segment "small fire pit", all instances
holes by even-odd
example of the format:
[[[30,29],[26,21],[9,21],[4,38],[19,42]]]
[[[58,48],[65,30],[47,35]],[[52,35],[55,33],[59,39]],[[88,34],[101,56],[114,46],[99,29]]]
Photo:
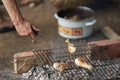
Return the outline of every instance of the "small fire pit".
[[[41,50],[36,50],[34,51],[35,55],[37,53],[40,55],[47,55],[48,59],[50,59],[51,63],[60,62],[69,62],[71,65],[64,70],[62,71],[57,71],[54,69],[52,64],[46,64],[44,65],[39,62],[39,66],[33,68],[27,73],[23,73],[23,77],[24,77],[30,80],[89,80],[101,80],[114,79],[112,78],[118,79],[116,78],[120,79],[120,66],[119,64],[114,62],[114,59],[107,56],[104,52],[106,49],[106,47],[100,49],[94,45],[87,45],[87,43],[82,41],[80,41],[78,45],[78,43],[74,43],[77,48],[77,50],[76,52],[72,57],[69,52],[68,52],[66,47],[55,48],[50,50],[45,50],[41,52]],[[75,62],[74,61],[78,56],[85,58],[85,59],[87,63],[92,65],[94,69],[90,70],[76,66]],[[101,55],[99,56],[102,58],[96,58],[96,55]],[[94,47],[94,49],[92,49],[92,51],[90,51],[91,49],[90,46]],[[94,53],[95,55],[93,55]],[[103,52],[100,52],[101,51]],[[100,54],[97,54],[98,53]],[[94,59],[91,59],[92,58]]]

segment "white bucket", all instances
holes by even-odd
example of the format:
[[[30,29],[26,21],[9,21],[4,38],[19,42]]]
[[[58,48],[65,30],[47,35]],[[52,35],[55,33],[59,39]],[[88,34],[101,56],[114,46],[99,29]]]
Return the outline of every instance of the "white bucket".
[[[81,7],[73,8],[66,8],[61,10],[56,13],[55,14],[55,18],[57,19],[58,23],[58,31],[59,35],[65,38],[74,39],[78,39],[83,38],[88,36],[92,33],[93,29],[93,25],[97,22],[96,21],[93,16],[94,15],[94,11],[87,7],[79,6]],[[73,15],[78,14],[80,17],[85,18],[80,20],[75,21],[63,18],[65,17],[63,16],[75,16]]]

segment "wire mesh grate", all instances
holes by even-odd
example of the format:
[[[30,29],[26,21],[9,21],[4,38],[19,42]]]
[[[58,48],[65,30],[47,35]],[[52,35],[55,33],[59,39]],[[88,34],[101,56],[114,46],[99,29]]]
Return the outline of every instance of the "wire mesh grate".
[[[87,79],[92,80],[103,80],[115,78],[120,78],[120,68],[119,64],[114,62],[114,59],[109,58],[105,53],[105,51],[109,48],[111,48],[111,46],[99,47],[95,45],[86,45],[88,44],[84,41],[80,41],[79,44],[74,42],[74,43],[77,48],[77,50],[74,55],[71,56],[69,52],[68,51],[66,46],[64,47],[56,48],[48,50],[42,50],[44,51],[38,50],[34,51],[35,54],[40,54],[40,56],[44,54],[44,57],[47,56],[46,58],[48,59],[47,62],[49,61],[51,63],[50,65],[52,66],[52,63],[60,61],[65,62],[70,62],[71,64],[72,65],[68,67],[68,68],[58,74],[64,78],[64,80],[89,80]],[[92,65],[93,67],[94,65],[94,69],[91,71],[83,68],[77,67],[75,63],[74,64],[74,60],[78,57],[82,57],[86,59],[87,63]],[[53,79],[56,80],[58,79]]]

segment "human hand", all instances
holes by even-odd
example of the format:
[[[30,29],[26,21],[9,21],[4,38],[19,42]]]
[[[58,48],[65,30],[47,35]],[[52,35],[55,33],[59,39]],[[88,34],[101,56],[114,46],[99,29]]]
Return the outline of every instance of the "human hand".
[[[18,22],[14,24],[17,32],[18,32],[18,34],[22,36],[26,36],[29,35],[33,38],[37,35],[36,32],[39,32],[39,29],[35,27],[35,26],[31,24],[27,21],[25,20],[21,20],[23,21],[18,21]]]

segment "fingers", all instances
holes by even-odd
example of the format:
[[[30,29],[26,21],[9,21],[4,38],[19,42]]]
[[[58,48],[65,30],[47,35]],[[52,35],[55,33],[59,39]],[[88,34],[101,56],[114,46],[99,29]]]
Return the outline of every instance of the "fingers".
[[[31,34],[30,34],[32,38],[34,38],[38,35],[39,31],[39,29],[34,26],[32,26],[32,30]]]
[[[29,22],[25,21],[21,24],[20,24],[16,27],[16,31],[17,31],[19,35],[24,36],[30,35],[33,39],[34,37],[35,39],[36,35],[38,35],[39,31],[39,29],[35,27],[35,26],[30,24]],[[22,26],[24,27],[21,27]]]
[[[32,26],[32,29],[36,30],[34,31],[39,31],[39,29],[34,26]]]
[[[32,31],[30,35],[32,37],[30,38],[35,38],[36,36],[36,34]]]

